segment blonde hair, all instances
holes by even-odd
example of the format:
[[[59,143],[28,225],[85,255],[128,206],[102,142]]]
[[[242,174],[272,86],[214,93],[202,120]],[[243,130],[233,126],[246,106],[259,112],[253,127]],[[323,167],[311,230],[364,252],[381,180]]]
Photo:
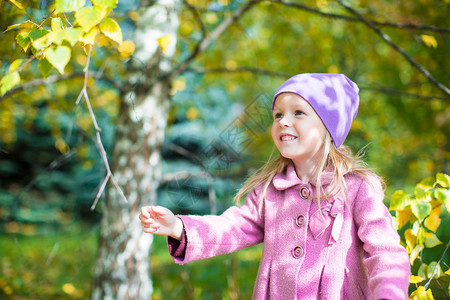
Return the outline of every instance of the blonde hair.
[[[348,174],[357,174],[363,176],[374,188],[381,187],[384,191],[384,183],[383,179],[374,173],[362,160],[362,151],[355,155],[348,146],[342,145],[338,148],[336,148],[328,131],[327,131],[322,149],[322,156],[316,170],[317,174],[316,183],[317,193],[316,197],[320,207],[321,200],[332,197],[341,192],[345,195],[345,200],[347,199],[348,191],[344,176]],[[241,199],[256,187],[262,185],[262,190],[259,197],[259,207],[261,212],[263,202],[266,196],[267,189],[275,175],[282,172],[292,161],[280,155],[274,159],[274,147],[268,161],[250,177],[245,182],[234,198],[235,203],[239,203]],[[326,191],[323,188],[321,181],[323,171],[328,168],[332,168],[334,174],[331,182]]]

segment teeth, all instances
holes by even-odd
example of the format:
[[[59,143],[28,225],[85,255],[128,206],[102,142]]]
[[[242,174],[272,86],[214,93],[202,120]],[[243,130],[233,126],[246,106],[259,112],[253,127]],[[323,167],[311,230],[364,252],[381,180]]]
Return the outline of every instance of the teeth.
[[[281,139],[283,141],[288,141],[293,140],[296,138],[293,136],[284,135],[286,136],[282,136]]]

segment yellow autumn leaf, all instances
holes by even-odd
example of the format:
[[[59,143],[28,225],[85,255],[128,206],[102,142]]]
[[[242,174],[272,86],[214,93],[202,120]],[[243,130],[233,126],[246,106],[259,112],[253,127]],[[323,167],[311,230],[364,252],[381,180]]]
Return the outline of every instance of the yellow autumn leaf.
[[[412,293],[411,294],[409,298],[411,300],[428,300],[427,293],[424,287],[425,286],[420,286]]]
[[[118,23],[114,20],[110,18],[105,18],[100,24],[99,26],[102,33],[109,38],[114,41],[118,43],[119,45],[122,44],[123,38],[121,29]]]
[[[165,55],[169,55],[169,47],[171,44],[173,40],[173,37],[170,35],[165,35],[165,36],[158,38],[157,41],[159,45],[160,46],[162,51]]]
[[[70,149],[69,147],[63,139],[60,138],[55,141],[55,148],[59,150],[62,154],[64,154],[68,153]]]
[[[81,39],[84,44],[89,44],[93,45],[95,43],[95,39],[99,32],[99,30],[95,27],[88,32],[88,33],[84,35],[82,39]]]
[[[419,283],[425,280],[426,279],[420,276],[411,275],[409,281],[409,282],[414,284]]]
[[[415,246],[417,241],[417,237],[414,235],[413,234],[411,229],[407,229],[404,234],[405,239],[408,246],[410,250],[414,249]]]
[[[398,228],[400,229],[409,222],[412,217],[412,213],[411,209],[407,208],[408,209],[396,210],[397,214],[398,222]]]
[[[438,46],[436,39],[435,40],[434,36],[422,34],[420,36],[422,40],[425,44],[426,46],[434,48],[437,48],[437,44]]]
[[[426,232],[424,229],[422,233],[422,234],[424,238],[429,239],[433,238],[433,233],[429,232]]]
[[[441,222],[441,220],[439,217],[439,215],[433,214],[431,213],[429,217],[425,219],[424,225],[430,230],[434,232],[436,232],[436,230],[439,226]]]
[[[25,62],[25,59],[17,59],[11,63],[10,67],[9,68],[9,72],[14,71],[24,62]]]
[[[74,293],[76,289],[75,288],[71,283],[66,283],[62,286],[62,290],[67,294],[69,294],[69,295]]]
[[[20,9],[24,10],[22,9],[24,9],[22,4],[17,1],[13,0],[9,0],[9,2],[10,2]]]
[[[120,54],[123,58],[128,58],[134,53],[135,49],[135,45],[133,42],[129,41],[123,41],[121,45],[120,45],[118,49]]]

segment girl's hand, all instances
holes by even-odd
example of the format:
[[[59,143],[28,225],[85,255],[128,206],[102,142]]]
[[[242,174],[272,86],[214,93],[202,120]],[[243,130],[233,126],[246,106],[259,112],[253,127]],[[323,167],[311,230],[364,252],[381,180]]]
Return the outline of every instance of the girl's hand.
[[[143,231],[147,233],[170,236],[180,241],[183,233],[183,224],[181,220],[177,217],[168,209],[164,207],[160,206],[145,206],[141,208],[139,217],[141,221],[143,227]]]

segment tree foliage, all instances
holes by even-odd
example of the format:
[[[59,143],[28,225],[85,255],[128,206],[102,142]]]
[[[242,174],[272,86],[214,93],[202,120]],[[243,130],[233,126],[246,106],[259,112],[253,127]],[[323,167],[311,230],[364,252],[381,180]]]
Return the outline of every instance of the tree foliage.
[[[391,198],[389,210],[394,211],[394,226],[399,232],[402,238],[402,242],[410,256],[410,261],[413,270],[413,274],[410,279],[410,283],[418,288],[411,293],[411,299],[434,299],[431,284],[437,292],[433,293],[439,295],[439,298],[449,296],[448,291],[442,290],[449,283],[450,270],[446,264],[446,260],[449,256],[446,254],[450,245],[450,241],[448,232],[450,205],[450,176],[441,173],[437,173],[436,178],[430,177],[426,178],[416,185],[413,194],[408,194],[402,190],[396,191]],[[445,266],[448,269],[444,272],[441,266]],[[434,248],[438,248],[438,251],[433,251]]]

